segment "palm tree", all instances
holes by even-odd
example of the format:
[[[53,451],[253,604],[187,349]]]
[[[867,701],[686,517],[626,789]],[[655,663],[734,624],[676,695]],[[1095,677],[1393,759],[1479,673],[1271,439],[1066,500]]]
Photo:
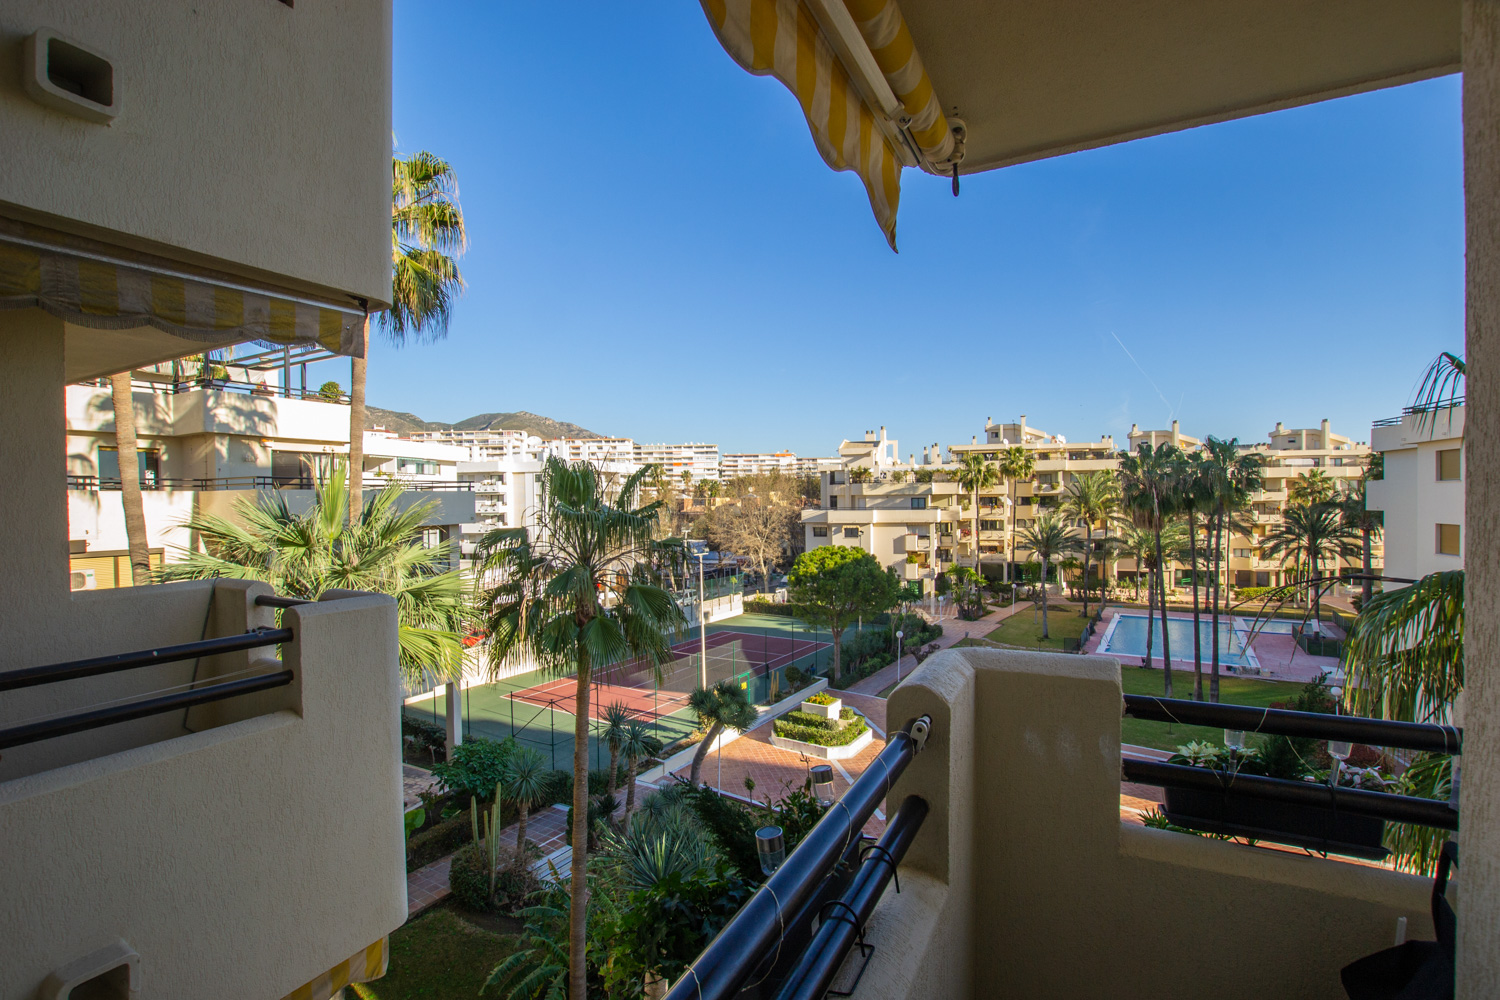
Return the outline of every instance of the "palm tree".
[[[512,754],[504,773],[502,791],[505,798],[516,804],[519,816],[514,865],[519,868],[524,862],[527,824],[530,807],[551,797],[555,783],[553,774],[547,767],[547,760],[537,751],[528,747],[520,747]]]
[[[1141,573],[1154,562],[1155,538],[1151,531],[1127,521],[1122,527],[1119,547],[1121,556],[1133,559],[1137,568],[1134,579],[1134,593],[1133,598],[1137,603],[1140,597]],[[1152,596],[1148,588],[1148,599]]]
[[[144,586],[151,582],[149,547],[140,485],[138,449],[131,372],[126,371],[110,377],[115,420],[116,453],[120,475],[122,505],[133,586]]]
[[[1194,700],[1204,701],[1201,640],[1201,620],[1199,596],[1199,581],[1200,565],[1197,546],[1199,530],[1199,519],[1213,504],[1212,489],[1201,452],[1180,454],[1174,469],[1176,507],[1185,516],[1188,542],[1188,561],[1192,578],[1192,597],[1194,664]],[[1217,645],[1217,631],[1212,639]]]
[[[969,452],[960,457],[959,468],[952,473],[954,481],[965,491],[972,492],[972,516],[974,556],[974,570],[981,574],[979,540],[979,494],[980,490],[992,487],[1000,481],[999,473],[996,467],[987,461],[981,453]]]
[[[587,927],[585,874],[589,836],[588,755],[590,681],[596,671],[632,661],[649,664],[658,671],[673,657],[667,634],[686,622],[673,596],[646,580],[645,564],[658,517],[659,503],[636,505],[642,482],[653,468],[644,466],[615,487],[607,487],[602,471],[588,463],[571,464],[550,456],[539,477],[540,497],[533,529],[498,529],[483,537],[479,548],[481,574],[502,581],[482,595],[481,607],[491,665],[496,670],[523,655],[550,673],[575,676],[574,736],[569,991],[574,998],[586,996],[585,948]]]
[[[1320,580],[1320,565],[1324,559],[1355,558],[1361,550],[1354,540],[1359,537],[1359,531],[1344,520],[1339,506],[1331,502],[1309,505],[1290,505],[1283,511],[1282,522],[1266,536],[1262,546],[1263,552],[1272,557],[1280,556],[1283,565],[1303,566],[1312,581]],[[1315,583],[1309,590],[1314,621],[1319,621],[1321,585]]]
[[[1314,469],[1304,475],[1295,477],[1287,488],[1288,502],[1292,504],[1307,506],[1333,501],[1339,490],[1338,483],[1331,478],[1321,469]]]
[[[1107,529],[1118,517],[1121,499],[1118,482],[1112,474],[1102,469],[1075,476],[1068,486],[1068,495],[1062,506],[1063,511],[1070,517],[1082,522],[1083,543],[1080,547],[1083,555],[1083,617],[1088,617],[1090,576],[1094,546],[1091,533],[1101,522]]]
[[[1221,575],[1223,547],[1232,537],[1233,513],[1244,508],[1249,503],[1249,496],[1262,487],[1261,458],[1253,454],[1240,454],[1237,437],[1225,441],[1209,436],[1203,446],[1204,462],[1203,473],[1210,493],[1213,512],[1210,536],[1212,551],[1211,587],[1213,640],[1209,700],[1217,703],[1219,699],[1220,656],[1219,629],[1222,584]]]
[[[1039,516],[1027,528],[1022,529],[1020,541],[1031,550],[1042,565],[1042,639],[1049,638],[1048,623],[1048,592],[1046,584],[1046,570],[1053,556],[1061,553],[1073,545],[1067,524],[1060,514],[1050,511]]]
[[[617,784],[620,758],[626,730],[631,719],[629,712],[623,702],[617,701],[606,707],[602,720],[604,724],[602,736],[608,748],[610,757],[606,785],[607,798],[613,799]]]
[[[1373,586],[1372,540],[1381,534],[1383,527],[1383,511],[1373,511],[1366,508],[1366,481],[1362,479],[1338,501],[1340,519],[1361,536],[1361,556],[1362,578],[1361,608],[1372,600]]]
[[[315,601],[325,590],[338,588],[370,591],[392,595],[397,603],[399,660],[406,682],[415,685],[434,678],[458,679],[463,663],[462,635],[470,614],[459,572],[449,569],[451,541],[429,549],[422,543],[427,522],[438,506],[435,500],[400,509],[401,485],[391,483],[370,499],[352,522],[348,515],[347,472],[340,462],[330,475],[316,483],[311,507],[304,514],[292,515],[283,494],[269,491],[235,501],[231,518],[201,513],[184,522],[202,547],[183,551],[180,560],[168,564],[155,575],[162,581],[217,578],[262,580],[285,596]]]
[[[626,763],[627,777],[624,822],[628,828],[635,801],[637,770],[641,762],[661,753],[663,746],[662,741],[653,735],[645,723],[639,719],[631,719],[627,725],[621,744],[621,753]]]
[[[730,679],[724,679],[709,688],[696,688],[689,697],[689,707],[699,717],[699,728],[706,732],[693,757],[688,784],[695,786],[699,784],[701,769],[710,747],[726,727],[743,731],[754,725],[757,714],[744,689]]]
[[[1008,498],[1010,502],[1009,507],[1010,529],[1007,533],[1008,552],[1005,569],[1005,578],[1008,583],[1012,578],[1011,568],[1014,561],[1014,539],[1015,531],[1016,487],[1020,480],[1029,480],[1035,474],[1035,456],[1020,444],[1008,448],[999,456],[999,470],[1002,477],[1009,482]]]
[[[1119,473],[1124,501],[1137,523],[1151,530],[1155,545],[1155,578],[1161,601],[1164,684],[1165,697],[1172,697],[1172,680],[1169,635],[1166,613],[1166,562],[1163,555],[1162,532],[1173,512],[1175,502],[1173,470],[1179,450],[1172,444],[1156,446],[1143,442],[1135,455],[1125,455],[1121,461]],[[1150,605],[1148,599],[1147,648],[1147,663],[1149,667],[1152,628]]]
[[[395,345],[401,346],[409,339],[437,339],[446,335],[454,299],[465,287],[456,260],[466,249],[466,233],[454,169],[447,161],[422,150],[406,158],[392,157],[392,306],[378,319],[381,329]],[[349,485],[352,510],[359,510],[362,505],[364,428],[369,321],[367,316],[362,334],[363,350],[352,361]]]

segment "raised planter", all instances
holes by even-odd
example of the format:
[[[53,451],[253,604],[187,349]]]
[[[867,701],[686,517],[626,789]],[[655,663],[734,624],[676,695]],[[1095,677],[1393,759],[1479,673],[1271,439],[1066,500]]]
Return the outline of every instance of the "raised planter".
[[[1168,787],[1165,791],[1165,813],[1172,823],[1189,829],[1276,842],[1318,851],[1378,860],[1386,857],[1389,853],[1382,845],[1385,821],[1323,807],[1271,801],[1239,795],[1232,792]]]
[[[837,721],[842,707],[842,700],[835,697],[831,703],[823,704],[804,700],[800,704],[800,710],[804,712],[822,717],[830,721]]]
[[[868,746],[873,738],[873,730],[867,727],[864,732],[850,743],[842,746],[828,747],[781,737],[771,734],[771,744],[782,749],[803,754],[810,757],[819,757],[825,759],[846,759],[857,755]]]

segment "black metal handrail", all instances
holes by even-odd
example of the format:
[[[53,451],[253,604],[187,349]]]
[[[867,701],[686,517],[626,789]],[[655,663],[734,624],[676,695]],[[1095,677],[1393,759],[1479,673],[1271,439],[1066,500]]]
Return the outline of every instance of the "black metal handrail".
[[[1277,709],[1211,703],[1128,694],[1124,696],[1124,714],[1140,719],[1211,727],[1293,737],[1340,740],[1369,745],[1456,754],[1461,752],[1462,730],[1456,727]]]
[[[878,844],[866,849],[861,865],[850,887],[841,898],[827,905],[818,932],[804,951],[800,961],[784,981],[776,1000],[822,1000],[854,944],[863,939],[863,929],[929,812],[925,799],[913,795],[907,797],[891,820]]]
[[[163,647],[27,668],[0,673],[0,691],[5,691],[207,656],[274,645],[292,640],[295,636],[291,629],[259,628],[240,634]]]
[[[1212,769],[1125,757],[1121,766],[1125,780],[1141,784],[1231,792],[1245,797],[1325,808],[1397,822],[1454,830],[1458,829],[1458,813],[1448,802],[1373,791],[1239,773],[1231,774]]]
[[[89,710],[0,730],[0,750],[176,710],[287,685],[294,679],[291,669],[237,679],[207,686]]]
[[[786,928],[787,915],[800,910],[815,896],[840,859],[860,837],[860,831],[914,756],[918,745],[910,731],[919,724],[924,735],[931,722],[925,717],[892,734],[885,748],[733,918],[685,972],[665,1000],[730,1000],[760,967],[773,960]]]
[[[316,603],[315,601],[274,595],[258,595],[253,602],[258,606],[280,608],[289,608]]]

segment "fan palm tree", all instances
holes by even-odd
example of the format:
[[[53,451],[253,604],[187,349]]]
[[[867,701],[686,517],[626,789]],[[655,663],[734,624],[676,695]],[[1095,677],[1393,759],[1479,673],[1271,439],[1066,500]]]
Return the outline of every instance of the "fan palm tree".
[[[1162,533],[1174,511],[1175,499],[1173,469],[1180,451],[1172,444],[1156,446],[1143,442],[1135,454],[1127,454],[1121,459],[1119,474],[1123,499],[1137,523],[1151,530],[1155,545],[1155,577],[1161,605],[1164,682],[1165,696],[1171,698],[1173,691],[1170,654],[1169,631],[1166,624],[1166,586],[1167,564],[1163,555]],[[1148,600],[1148,644],[1147,663],[1149,667],[1151,636],[1151,619]]]
[[[534,529],[497,529],[480,540],[480,573],[502,581],[482,595],[480,611],[489,642],[490,664],[496,670],[523,655],[550,673],[575,676],[574,737],[569,975],[569,995],[583,998],[586,988],[587,894],[584,881],[589,838],[588,739],[590,682],[596,671],[631,661],[648,663],[657,671],[673,657],[667,634],[686,622],[673,596],[644,578],[660,504],[637,505],[641,483],[653,468],[644,467],[609,489],[600,470],[587,462],[573,465],[551,456],[539,476],[540,497]]]
[[[652,734],[646,724],[641,719],[631,719],[627,725],[621,744],[621,753],[626,763],[627,772],[624,823],[627,828],[634,808],[636,789],[636,774],[641,763],[662,752],[663,742]]]
[[[1059,513],[1049,511],[1036,518],[1029,526],[1022,530],[1019,539],[1024,546],[1031,550],[1042,566],[1041,606],[1042,614],[1042,639],[1049,638],[1048,623],[1048,590],[1046,584],[1046,572],[1053,556],[1058,555],[1070,548],[1073,544],[1066,521]]]
[[[1295,477],[1287,488],[1288,500],[1290,504],[1306,506],[1330,502],[1335,498],[1339,490],[1338,483],[1331,478],[1321,469],[1313,469],[1306,474]]]
[[[449,570],[451,541],[428,549],[423,543],[424,529],[439,505],[432,500],[400,509],[401,485],[391,483],[371,498],[353,520],[348,517],[347,471],[340,462],[329,476],[316,483],[311,507],[304,514],[292,515],[283,494],[268,491],[235,501],[232,518],[200,513],[183,523],[202,547],[182,551],[181,558],[156,573],[161,581],[216,578],[262,580],[285,596],[315,601],[325,590],[339,588],[377,592],[393,596],[397,603],[399,659],[404,678],[413,686],[436,678],[456,680],[463,670],[462,635],[470,615],[459,571]]]
[[[512,864],[518,868],[524,863],[527,824],[530,807],[547,799],[552,795],[555,785],[554,773],[548,769],[546,759],[537,751],[528,747],[520,747],[515,750],[507,764],[503,777],[502,793],[507,800],[514,803],[518,810],[518,826],[515,856]]]
[[[1199,597],[1200,564],[1198,550],[1199,520],[1213,505],[1212,486],[1205,468],[1204,458],[1201,452],[1179,454],[1173,471],[1176,506],[1185,519],[1188,545],[1187,555],[1191,573],[1194,660],[1194,700],[1204,700],[1201,640],[1201,613]],[[1217,645],[1217,631],[1212,639]]]
[[[696,787],[699,783],[702,765],[712,744],[726,728],[744,731],[754,725],[758,713],[750,702],[745,690],[732,680],[726,678],[707,688],[696,688],[689,697],[688,707],[699,717],[699,728],[706,731],[695,752],[690,769],[689,783]]]
[[[448,162],[422,150],[406,158],[392,157],[392,306],[378,318],[381,329],[394,344],[401,346],[409,339],[438,339],[446,335],[454,300],[465,286],[456,261],[466,248],[466,232],[454,169]],[[363,349],[352,361],[349,486],[352,510],[359,510],[362,503],[365,408],[369,321],[367,316],[362,333]]]
[[[1223,440],[1209,436],[1203,446],[1204,463],[1203,470],[1213,509],[1210,534],[1212,553],[1211,568],[1212,633],[1213,637],[1209,700],[1217,703],[1219,699],[1220,658],[1219,628],[1222,593],[1221,571],[1224,547],[1232,538],[1235,512],[1244,509],[1253,493],[1262,487],[1261,458],[1255,454],[1240,454],[1237,438]]]
[[[1133,582],[1134,590],[1133,599],[1138,603],[1140,596],[1141,576],[1148,566],[1154,564],[1155,538],[1151,531],[1127,521],[1122,527],[1119,545],[1119,554],[1135,561],[1137,570]],[[1152,597],[1148,587],[1148,600]]]
[[[1119,516],[1121,497],[1117,480],[1109,471],[1098,470],[1077,476],[1068,485],[1068,494],[1061,508],[1068,516],[1082,522],[1083,538],[1080,546],[1083,558],[1083,616],[1088,617],[1090,576],[1094,549],[1091,532],[1101,523],[1107,530]]]
[[[628,710],[622,702],[617,701],[607,706],[602,718],[603,728],[601,735],[609,751],[609,768],[607,773],[606,788],[607,797],[613,799],[617,788],[619,765],[625,733],[631,718]]]
[[[1418,415],[1417,428],[1419,432],[1431,424],[1435,431],[1437,412],[1443,410],[1450,410],[1461,404],[1463,397],[1459,394],[1466,381],[1466,362],[1464,358],[1449,352],[1442,352],[1429,366],[1424,374],[1412,410]]]
[[[981,453],[970,452],[962,455],[957,469],[952,473],[953,479],[963,490],[972,494],[972,520],[974,559],[974,570],[981,573],[979,539],[979,492],[1000,483],[1000,474],[996,466],[987,461]]]
[[[999,456],[999,470],[1001,475],[1010,484],[1008,489],[1010,529],[1007,533],[1008,552],[1005,569],[1005,578],[1008,582],[1012,580],[1012,566],[1014,562],[1015,534],[1016,489],[1019,481],[1031,479],[1035,473],[1035,456],[1023,446],[1018,444],[1005,449]]]
[[[1301,567],[1313,582],[1321,578],[1320,566],[1325,559],[1354,558],[1360,555],[1360,549],[1354,540],[1359,537],[1359,531],[1344,520],[1339,506],[1330,502],[1310,505],[1289,505],[1283,512],[1281,523],[1265,537],[1261,550],[1268,556],[1281,558],[1282,564]],[[1319,621],[1321,585],[1313,584],[1309,595],[1314,620]]]
[[[1366,509],[1366,481],[1362,479],[1338,501],[1340,519],[1348,526],[1359,533],[1361,540],[1361,556],[1362,578],[1361,608],[1372,599],[1373,583],[1372,540],[1381,534],[1383,527],[1383,511]]]

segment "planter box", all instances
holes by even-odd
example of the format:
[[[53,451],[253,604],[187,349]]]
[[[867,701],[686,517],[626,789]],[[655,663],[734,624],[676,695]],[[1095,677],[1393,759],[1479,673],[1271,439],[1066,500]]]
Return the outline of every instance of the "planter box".
[[[1384,821],[1321,807],[1256,799],[1228,792],[1168,787],[1164,789],[1166,798],[1165,813],[1172,823],[1189,829],[1271,841],[1319,851],[1377,860],[1385,858],[1389,853],[1382,845]]]
[[[873,738],[873,731],[867,727],[863,733],[852,742],[844,746],[828,747],[780,737],[773,734],[771,738],[772,745],[785,750],[823,759],[846,759],[857,755],[868,746]]]
[[[841,699],[834,699],[830,704],[820,704],[808,701],[801,702],[800,707],[801,711],[821,717],[834,722],[838,721],[842,706]]]

